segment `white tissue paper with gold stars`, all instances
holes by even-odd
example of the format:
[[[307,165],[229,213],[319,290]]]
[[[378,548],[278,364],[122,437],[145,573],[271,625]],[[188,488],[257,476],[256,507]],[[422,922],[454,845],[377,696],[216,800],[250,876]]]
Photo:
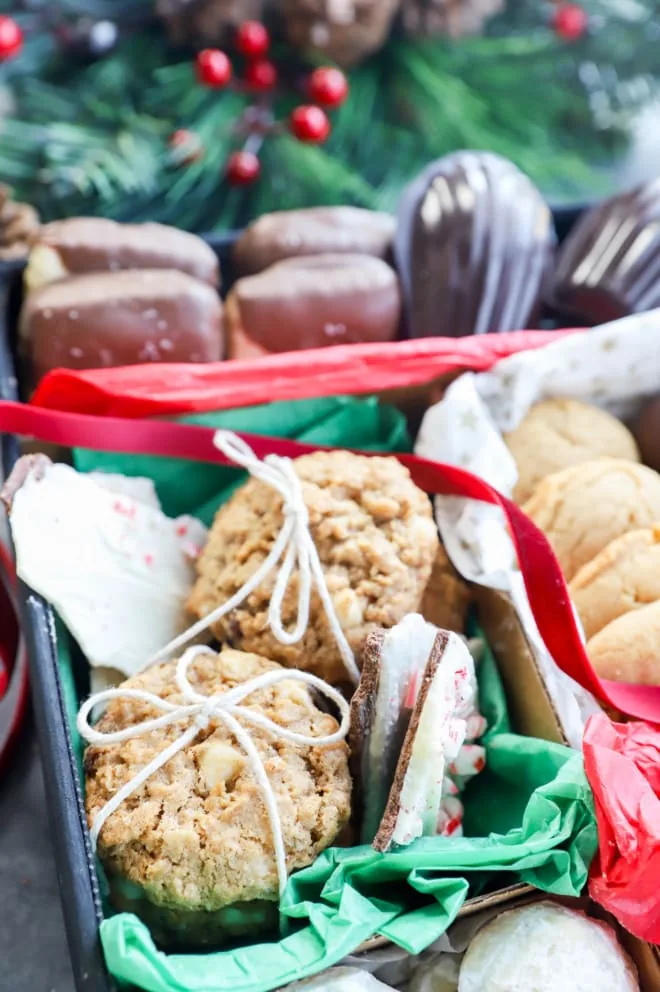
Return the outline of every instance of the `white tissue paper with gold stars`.
[[[140,671],[152,655],[186,627],[185,604],[195,577],[194,562],[207,537],[204,525],[189,517],[172,520],[162,513],[150,480],[82,475],[66,465],[52,464],[29,475],[14,496],[10,518],[19,577],[56,609],[95,671],[92,688],[105,687]]]
[[[633,416],[647,399],[658,392],[660,381],[660,309],[622,319],[584,333],[563,337],[541,349],[519,353],[502,360],[486,374],[465,373],[449,386],[443,399],[426,412],[415,446],[417,455],[462,467],[485,480],[509,498],[517,480],[516,465],[501,436],[517,427],[535,402],[557,396],[578,399],[601,407],[623,419]],[[456,497],[436,497],[436,518],[451,561],[466,579],[507,593],[511,598],[527,636],[570,745],[580,748],[584,722],[598,708],[594,698],[559,670],[539,636],[500,508]]]

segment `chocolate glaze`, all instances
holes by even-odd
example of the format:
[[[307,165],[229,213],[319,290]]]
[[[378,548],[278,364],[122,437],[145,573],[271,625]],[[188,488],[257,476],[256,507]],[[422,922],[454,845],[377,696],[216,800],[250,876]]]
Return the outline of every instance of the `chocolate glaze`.
[[[494,154],[465,151],[446,156],[429,166],[405,191],[400,202],[394,246],[395,257],[402,284],[409,337],[441,336],[456,337],[533,327],[551,269],[555,235],[550,211],[533,183],[510,162]]]
[[[555,307],[580,318],[591,325],[613,320],[634,312],[642,312],[660,306],[660,178],[631,191],[608,199],[582,216],[566,239],[559,253],[552,300]]]
[[[219,268],[216,254],[201,238],[173,227],[152,223],[134,225],[122,224],[103,218],[77,217],[46,224],[41,228],[35,247],[45,246],[57,252],[67,273],[71,275],[128,269],[178,269],[215,286],[219,284]]]
[[[207,362],[222,358],[222,306],[216,291],[209,285],[181,272],[164,270],[126,270],[121,272],[89,274],[51,283],[29,294],[22,310],[19,329],[21,353],[28,359],[35,382],[54,367],[87,369],[155,362]]]
[[[337,254],[342,253],[371,255],[382,258],[388,256],[395,228],[395,219],[388,214],[352,207],[319,207],[265,214],[247,227],[235,245],[233,256],[239,274],[254,274],[285,258],[323,254]]]
[[[278,263],[256,275],[243,278],[236,283],[228,299],[226,312],[230,355],[235,351],[231,342],[241,334],[269,353],[352,343],[391,341],[397,337],[401,307],[399,286],[395,272],[380,259],[364,255],[339,254],[291,258]]]

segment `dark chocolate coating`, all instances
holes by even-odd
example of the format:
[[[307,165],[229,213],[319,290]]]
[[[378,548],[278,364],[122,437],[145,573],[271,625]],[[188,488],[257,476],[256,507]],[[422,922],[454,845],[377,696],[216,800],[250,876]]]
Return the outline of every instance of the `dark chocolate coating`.
[[[613,320],[634,312],[642,312],[660,306],[660,180],[655,180],[632,191],[611,198],[585,213],[577,223],[560,249],[552,297],[554,306],[590,324],[597,324]]]
[[[412,337],[442,336],[455,337],[520,329],[534,326],[544,288],[550,274],[556,238],[550,211],[533,183],[510,162],[494,154],[463,151],[445,157],[430,165],[404,192],[399,207],[394,248],[395,258],[402,284],[408,334]]]
[[[384,258],[388,255],[395,229],[395,219],[388,214],[352,207],[319,207],[265,214],[248,226],[236,243],[233,255],[237,269],[241,275],[257,273],[286,258],[323,254],[361,254]]]
[[[104,218],[78,217],[48,223],[41,228],[36,244],[50,247],[58,253],[67,272],[71,275],[128,269],[174,269],[185,272],[214,286],[219,284],[219,265],[215,253],[201,238],[173,227],[154,223],[136,224],[121,224]]]
[[[642,462],[656,471],[660,472],[660,396],[656,396],[644,407],[632,427],[632,431],[640,450]]]
[[[227,304],[227,313],[231,315],[229,335],[240,329],[249,339],[269,352],[281,352],[341,344],[390,341],[396,338],[399,325],[401,303],[397,277],[392,268],[380,259],[362,255],[317,255],[308,257],[287,259],[256,275],[241,279],[235,284]]]
[[[222,305],[216,291],[206,283],[178,271],[158,270],[126,270],[121,272],[88,274],[51,283],[29,294],[22,310],[19,329],[22,353],[29,362],[34,383],[53,368],[87,369],[139,364],[149,362],[208,362],[222,358]]]

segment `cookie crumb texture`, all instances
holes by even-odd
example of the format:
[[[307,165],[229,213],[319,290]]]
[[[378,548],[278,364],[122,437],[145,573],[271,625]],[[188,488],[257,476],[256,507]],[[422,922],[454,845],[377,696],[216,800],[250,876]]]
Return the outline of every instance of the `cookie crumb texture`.
[[[429,498],[412,483],[408,470],[392,457],[364,457],[342,451],[318,452],[296,459],[293,465],[302,482],[312,538],[316,546],[337,616],[356,657],[367,633],[380,627],[391,628],[410,612],[418,612],[439,544]],[[198,578],[189,601],[190,611],[203,618],[234,595],[266,558],[282,525],[282,500],[269,486],[251,478],[217,514],[207,544],[198,562]],[[275,579],[274,571],[242,605],[212,626],[213,635],[235,647],[263,655],[287,666],[308,670],[335,684],[347,683],[347,675],[317,592],[312,592],[309,627],[299,644],[282,646],[270,632],[267,614]],[[286,628],[295,624],[298,600],[298,579],[294,573],[283,602],[283,620]]]
[[[246,757],[220,719],[212,721],[190,746],[177,754],[112,814],[100,833],[98,849],[110,883],[112,902],[120,909],[136,912],[148,923],[156,940],[168,946],[207,946],[261,930],[275,921],[278,883],[271,829],[262,794]],[[274,791],[280,815],[289,872],[304,867],[333,842],[350,817],[351,790],[346,742],[326,747],[296,747],[254,726],[249,729]],[[89,826],[106,802],[186,728],[178,723],[117,744],[90,746],[85,753],[86,805]],[[284,727],[309,736],[325,736],[337,730],[336,720],[316,707],[308,689],[295,681],[283,681],[246,697],[244,704]],[[201,655],[190,665],[188,677],[195,690],[209,696],[280,667],[262,658],[229,649],[218,655]],[[132,699],[111,700],[96,729],[110,733],[160,715],[147,703]],[[123,688],[143,688],[173,703],[182,702],[175,680],[175,661],[154,667],[122,684]]]
[[[623,460],[604,458],[584,463],[553,474],[545,478],[522,509],[547,536],[568,581],[572,579],[581,567],[594,558],[612,541],[629,531],[650,526],[660,519],[660,475],[647,467]]]
[[[619,420],[597,407],[571,399],[553,398],[535,404],[516,430],[504,435],[504,440],[516,462],[519,478],[512,495],[516,503],[523,503],[531,497],[539,483],[546,476],[572,466],[601,457],[611,457],[640,462],[639,451],[632,435]]]

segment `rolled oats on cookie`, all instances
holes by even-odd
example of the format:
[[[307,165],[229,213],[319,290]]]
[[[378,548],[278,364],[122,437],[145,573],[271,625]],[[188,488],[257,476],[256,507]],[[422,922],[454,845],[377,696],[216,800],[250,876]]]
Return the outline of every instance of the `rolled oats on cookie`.
[[[632,531],[613,541],[598,555],[578,572],[569,585],[569,592],[580,617],[586,638],[589,639],[618,617],[660,600],[660,523],[650,527]]]
[[[535,404],[516,429],[504,435],[504,440],[516,462],[519,477],[513,493],[514,500],[521,504],[531,497],[535,489],[544,477],[561,470],[600,457],[614,457],[636,462],[640,461],[639,451],[632,435],[622,423],[610,414],[595,406],[568,398],[551,398]]]
[[[394,457],[370,457],[337,451],[319,451],[296,459],[292,464],[302,483],[303,496],[309,517],[309,530],[320,560],[328,590],[341,628],[356,656],[366,635],[377,627],[391,628],[407,614],[419,610],[439,544],[429,498],[413,484],[407,469]],[[189,610],[202,619],[230,599],[265,560],[282,526],[282,501],[267,484],[251,478],[218,512],[197,565],[198,577],[189,600]],[[312,591],[309,624],[299,643],[282,645],[275,637],[268,623],[268,610],[275,580],[272,574],[242,604],[212,625],[211,630],[217,639],[241,650],[257,652],[284,665],[308,670],[337,685],[347,681],[346,670],[317,591]],[[298,604],[298,577],[295,570],[283,601],[282,618],[286,628],[295,622]]]
[[[558,559],[567,580],[571,580],[583,566],[597,555],[613,540],[630,531],[650,526],[660,518],[660,475],[647,467],[620,459],[601,458],[570,467],[546,477],[522,509],[546,535]]]
[[[157,941],[168,946],[208,946],[263,931],[276,921],[279,892],[273,833],[264,798],[249,759],[221,717],[211,714],[208,725],[123,801],[101,826],[97,849],[108,879],[112,903],[119,909],[136,913],[144,919]],[[351,780],[348,768],[348,748],[344,741],[322,746],[301,746],[245,722],[273,792],[281,824],[287,873],[308,865],[335,840],[350,819]],[[90,829],[108,801],[142,769],[183,734],[180,720],[111,744],[92,744],[85,752],[86,808]],[[334,717],[320,710],[306,685],[288,678],[251,692],[240,705],[290,731],[311,737],[332,735],[339,727]],[[281,667],[261,657],[228,649],[217,655],[202,649],[188,669],[188,681],[203,697],[217,695]],[[149,701],[128,697],[110,700],[94,731],[114,733],[163,714]],[[175,679],[176,661],[151,667],[123,684],[122,690],[146,690],[171,704],[181,705],[183,697]]]

